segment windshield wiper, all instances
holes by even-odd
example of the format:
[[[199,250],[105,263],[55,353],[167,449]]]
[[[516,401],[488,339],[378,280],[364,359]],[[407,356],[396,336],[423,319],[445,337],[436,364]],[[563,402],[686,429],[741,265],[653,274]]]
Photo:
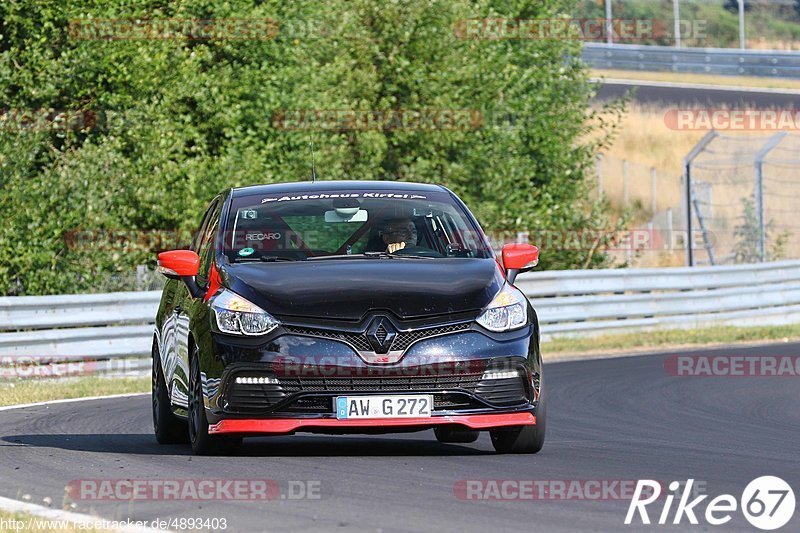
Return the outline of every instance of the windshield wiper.
[[[337,259],[360,258],[382,258],[386,257],[389,258],[394,257],[389,254],[385,252],[364,252],[366,253],[352,254],[336,254],[315,256],[311,256],[306,259],[310,260]]]
[[[275,262],[298,261],[302,259],[289,258],[287,257],[273,256],[263,256],[261,257],[235,257],[233,260],[234,263],[248,263],[271,262]]]
[[[336,259],[360,258],[377,259],[436,259],[436,257],[428,256],[422,256],[410,254],[393,254],[383,251],[369,251],[364,253],[354,254],[336,254],[320,256],[313,256],[306,258],[309,260]]]

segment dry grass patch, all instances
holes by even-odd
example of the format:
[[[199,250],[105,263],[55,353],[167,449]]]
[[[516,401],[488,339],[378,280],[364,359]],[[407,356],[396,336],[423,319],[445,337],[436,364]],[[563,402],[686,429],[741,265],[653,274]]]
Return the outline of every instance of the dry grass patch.
[[[0,406],[5,406],[32,403],[62,399],[70,399],[86,397],[145,392],[150,392],[150,377],[128,378],[93,377],[86,377],[55,379],[50,378],[36,379],[22,379],[10,381],[0,381]]]

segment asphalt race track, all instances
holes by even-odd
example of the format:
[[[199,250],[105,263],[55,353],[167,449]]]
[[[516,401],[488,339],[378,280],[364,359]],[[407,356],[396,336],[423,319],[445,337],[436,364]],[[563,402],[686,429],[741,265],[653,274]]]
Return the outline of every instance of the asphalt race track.
[[[548,433],[545,449],[536,456],[495,455],[487,433],[472,445],[438,445],[432,432],[379,436],[329,436],[303,435],[246,440],[237,457],[192,457],[187,446],[157,446],[151,432],[149,396],[61,404],[0,412],[0,496],[41,503],[45,497],[61,508],[69,481],[83,479],[241,479],[310,480],[321,482],[319,499],[255,501],[162,501],[115,502],[79,501],[76,510],[114,519],[152,520],[179,517],[226,517],[229,531],[558,531],[687,530],[686,518],[681,526],[623,526],[629,500],[615,499],[589,501],[572,499],[509,501],[464,500],[455,496],[454,485],[460,480],[634,480],[648,478],[666,482],[691,478],[701,481],[710,497],[698,506],[701,515],[709,499],[724,493],[739,499],[749,480],[765,475],[777,475],[797,489],[800,485],[800,377],[671,377],[664,369],[665,353],[643,356],[548,364],[545,383],[549,394]],[[702,353],[750,355],[797,355],[800,343],[712,350]],[[738,510],[729,524],[713,527],[701,521],[695,531],[755,531]],[[800,531],[799,510],[781,531]],[[655,503],[649,515],[656,521],[662,505]]]
[[[607,100],[619,97],[635,89],[634,100],[640,104],[661,105],[675,105],[738,108],[748,107],[753,108],[763,108],[796,109],[800,108],[800,93],[789,91],[785,93],[776,90],[752,91],[744,91],[740,88],[709,88],[670,86],[651,85],[647,83],[604,81],[596,96],[597,100]]]

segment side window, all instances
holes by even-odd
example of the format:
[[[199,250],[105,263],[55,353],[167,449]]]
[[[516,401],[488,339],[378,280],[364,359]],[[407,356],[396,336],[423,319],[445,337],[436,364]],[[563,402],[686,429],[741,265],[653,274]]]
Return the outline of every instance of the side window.
[[[217,202],[213,207],[205,223],[205,227],[201,229],[204,231],[200,237],[197,253],[200,257],[200,261],[199,270],[197,278],[198,283],[202,286],[206,284],[208,280],[210,267],[214,254],[214,246],[219,225],[219,220],[222,202]]]
[[[212,202],[203,216],[199,228],[193,237],[190,249],[198,253],[201,241],[206,232],[207,227],[211,215],[214,211],[218,203],[218,199],[216,198]]]

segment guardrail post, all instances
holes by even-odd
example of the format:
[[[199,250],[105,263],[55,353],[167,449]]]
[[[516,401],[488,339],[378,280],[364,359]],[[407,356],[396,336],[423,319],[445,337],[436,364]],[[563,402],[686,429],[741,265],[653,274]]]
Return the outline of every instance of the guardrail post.
[[[627,207],[629,199],[628,174],[628,161],[624,159],[622,163],[623,165],[623,191],[624,205]]]
[[[673,227],[673,214],[671,206],[670,208],[667,208],[666,215],[666,220],[667,232],[669,239],[669,249],[671,250],[674,242]]]
[[[692,228],[692,207],[694,199],[692,190],[691,175],[691,166],[696,157],[719,135],[715,130],[711,130],[700,140],[684,159],[684,174],[683,179],[685,188],[684,191],[685,198],[687,231],[686,236],[687,262],[687,266],[694,266],[694,257],[692,245],[693,241]]]
[[[597,174],[598,186],[598,197],[601,198],[603,197],[603,162],[604,160],[602,154],[598,154],[596,161]]]
[[[763,175],[763,163],[769,152],[775,148],[789,132],[784,131],[778,133],[770,138],[755,156],[754,191],[754,207],[758,221],[759,227],[759,261],[763,263],[766,259],[766,236],[763,194],[764,196]]]
[[[652,218],[654,219],[656,215],[657,209],[657,172],[655,168],[651,166],[651,198]]]
[[[739,31],[740,49],[746,49],[745,32],[744,4],[744,0],[738,0],[739,14]]]

